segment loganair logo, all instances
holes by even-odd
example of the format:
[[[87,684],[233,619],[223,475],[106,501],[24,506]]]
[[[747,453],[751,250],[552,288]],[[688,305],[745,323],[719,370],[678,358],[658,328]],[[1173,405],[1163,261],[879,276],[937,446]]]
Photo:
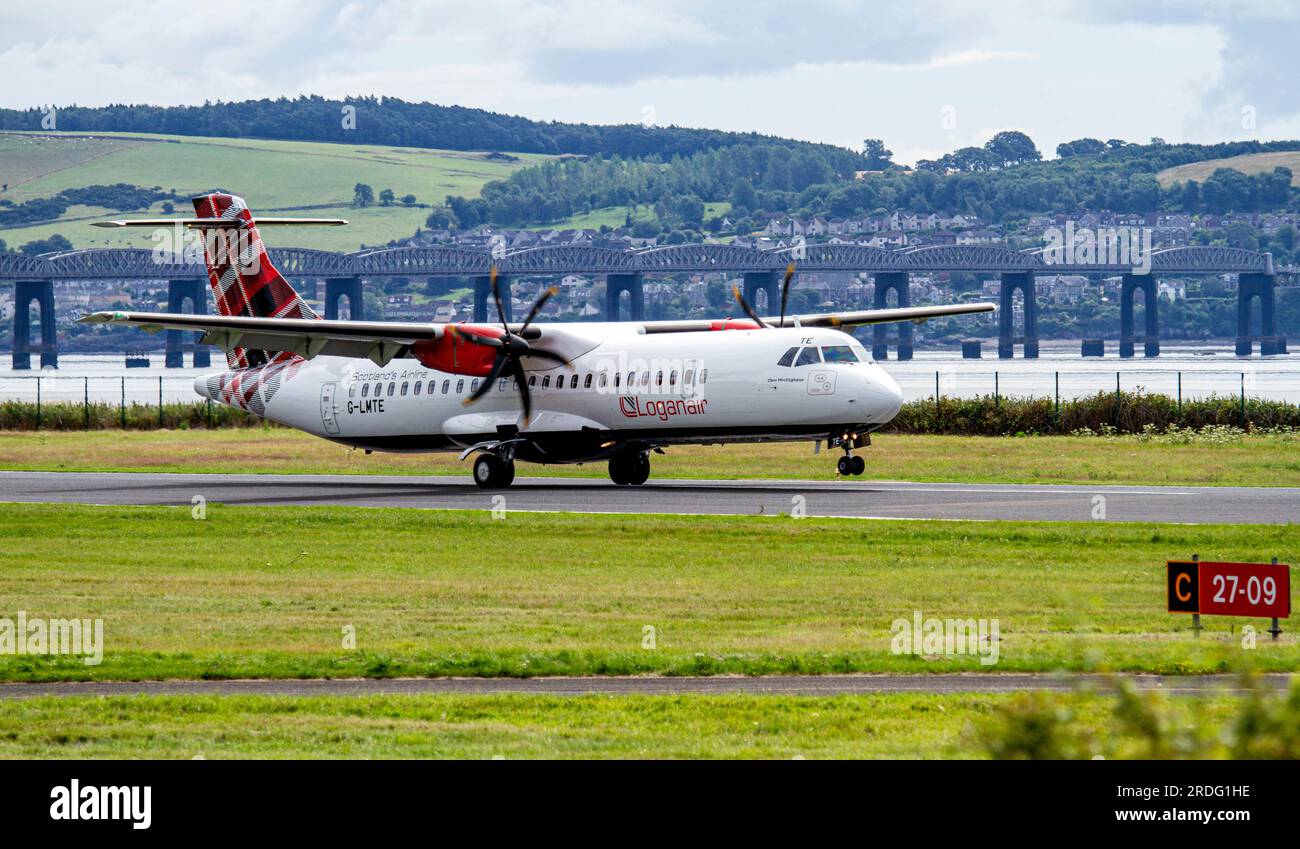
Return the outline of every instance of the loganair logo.
[[[620,401],[620,410],[626,418],[654,417],[666,422],[670,417],[686,415],[691,416],[704,414],[708,400],[683,399],[642,401],[638,396],[621,396]]]

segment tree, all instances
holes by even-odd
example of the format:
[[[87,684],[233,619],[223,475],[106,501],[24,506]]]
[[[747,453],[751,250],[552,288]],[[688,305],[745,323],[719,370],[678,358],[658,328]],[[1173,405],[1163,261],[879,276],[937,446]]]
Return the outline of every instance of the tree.
[[[161,209],[163,213],[168,215],[173,214],[175,210],[174,205],[169,201],[167,201],[162,204]]]
[[[402,204],[407,207],[412,207],[416,205],[417,199],[415,195],[408,193],[401,198]]]
[[[445,206],[434,207],[426,219],[426,226],[431,229],[440,230],[447,230],[456,229],[456,219],[451,209]]]
[[[984,145],[985,149],[990,153],[998,164],[1004,167],[1025,162],[1041,160],[1041,155],[1031,139],[1021,131],[1003,131],[998,133]]]
[[[748,178],[741,178],[734,184],[731,195],[731,204],[733,209],[742,208],[747,211],[755,209],[757,202],[757,197],[752,184]]]
[[[892,151],[886,149],[882,140],[869,138],[863,141],[863,155],[865,160],[866,170],[884,170],[892,164]]]
[[[374,193],[372,187],[363,183],[359,183],[354,186],[354,196],[352,204],[355,207],[365,207],[371,205],[374,201]]]
[[[379,199],[382,206],[392,206],[396,199],[395,192],[390,188],[385,188],[379,192]]]
[[[68,239],[59,234],[54,234],[47,239],[29,242],[21,246],[20,251],[30,256],[34,256],[50,252],[71,250],[73,246]]]

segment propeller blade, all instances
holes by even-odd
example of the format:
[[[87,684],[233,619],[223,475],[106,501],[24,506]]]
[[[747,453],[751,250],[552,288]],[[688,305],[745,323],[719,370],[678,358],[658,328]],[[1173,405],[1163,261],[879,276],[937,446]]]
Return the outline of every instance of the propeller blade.
[[[494,337],[484,336],[462,328],[455,325],[449,325],[449,328],[453,335],[470,343],[498,349],[504,347],[503,339]]]
[[[467,406],[476,401],[490,391],[493,385],[500,375],[505,366],[510,362],[509,358],[503,355],[498,355],[494,362],[492,369],[488,376],[483,380],[478,389],[462,403]]]
[[[520,398],[523,409],[523,422],[526,426],[531,418],[531,394],[527,382],[527,377],[521,363],[516,359],[512,359],[510,371],[518,382],[520,393]]]
[[[784,327],[784,316],[786,312],[791,282],[795,271],[795,264],[792,262],[788,264],[784,277],[782,288],[780,311],[780,319],[778,327]]]
[[[498,282],[499,275],[497,266],[493,264],[490,270],[490,284],[492,293],[503,328],[509,333],[505,312]]]
[[[755,322],[760,328],[767,327],[767,326],[756,313],[744,298],[739,286],[733,286],[733,294],[737,302],[748,317]]]
[[[553,285],[543,292],[539,299],[535,302],[527,316],[520,330],[520,336],[524,332],[536,317],[547,302],[552,297],[558,292],[558,288]]]
[[[561,355],[548,350],[534,348],[530,348],[530,350],[522,356],[535,357],[552,361],[568,367],[572,368],[571,362],[566,358]]]

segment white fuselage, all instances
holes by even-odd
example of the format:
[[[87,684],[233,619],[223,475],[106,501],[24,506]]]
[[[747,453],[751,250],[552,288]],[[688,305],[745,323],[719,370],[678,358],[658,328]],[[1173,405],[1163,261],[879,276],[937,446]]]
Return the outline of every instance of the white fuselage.
[[[264,417],[340,443],[379,450],[457,450],[508,434],[526,438],[540,452],[525,458],[550,463],[597,458],[611,446],[822,438],[834,430],[849,427],[868,432],[892,420],[903,400],[898,386],[855,339],[837,330],[796,328],[643,335],[627,324],[542,324],[535,345],[563,354],[572,361],[569,368],[540,359],[525,359],[533,408],[531,420],[524,425],[519,393],[512,379],[502,379],[476,403],[464,404],[480,378],[432,369],[411,358],[399,358],[380,368],[368,360],[323,356],[304,362],[265,399]],[[195,387],[201,395],[226,402],[212,378],[200,378]]]

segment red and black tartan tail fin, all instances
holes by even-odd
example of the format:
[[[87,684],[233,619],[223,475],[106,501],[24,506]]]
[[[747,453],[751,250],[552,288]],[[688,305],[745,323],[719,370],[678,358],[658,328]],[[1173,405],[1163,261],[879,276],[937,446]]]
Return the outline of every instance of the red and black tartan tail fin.
[[[246,203],[241,197],[223,193],[213,193],[193,198],[193,202],[198,218],[215,218],[244,222],[234,226],[204,229],[205,262],[219,315],[236,316],[314,319],[319,318],[271,263]],[[231,369],[260,366],[293,354],[235,347],[226,354]]]

